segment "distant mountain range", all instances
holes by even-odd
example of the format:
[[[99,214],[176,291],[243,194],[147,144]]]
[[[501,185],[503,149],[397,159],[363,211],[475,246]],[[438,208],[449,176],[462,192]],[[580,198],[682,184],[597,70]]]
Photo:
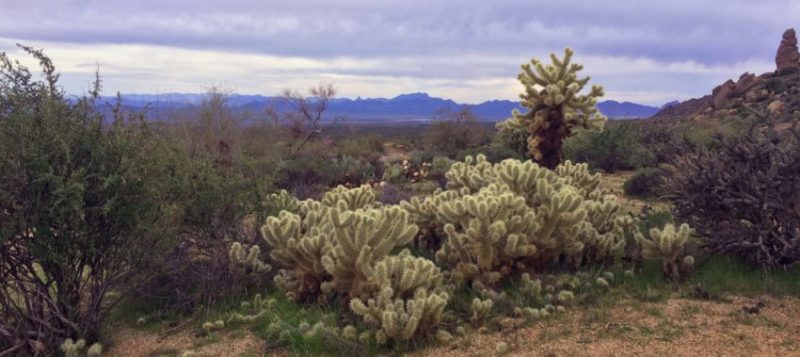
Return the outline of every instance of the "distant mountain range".
[[[473,105],[460,104],[452,100],[432,97],[425,93],[411,93],[400,95],[391,99],[381,98],[358,99],[338,98],[332,100],[326,113],[331,116],[343,116],[352,121],[427,121],[433,119],[437,111],[443,109],[458,110],[466,106],[482,121],[497,121],[509,118],[513,109],[521,109],[519,102],[504,100],[493,100]],[[188,109],[202,102],[206,94],[192,94],[171,93],[158,95],[152,94],[122,94],[123,105],[133,108],[148,108],[149,117],[157,117],[167,112]],[[278,111],[291,109],[278,97],[270,97],[259,95],[251,95],[231,94],[228,98],[228,104],[235,110],[241,111],[260,112],[273,106]],[[605,115],[611,118],[646,118],[658,112],[660,108],[628,102],[618,102],[609,100],[598,103],[599,110]],[[115,101],[115,97],[103,97],[100,104],[110,104]]]

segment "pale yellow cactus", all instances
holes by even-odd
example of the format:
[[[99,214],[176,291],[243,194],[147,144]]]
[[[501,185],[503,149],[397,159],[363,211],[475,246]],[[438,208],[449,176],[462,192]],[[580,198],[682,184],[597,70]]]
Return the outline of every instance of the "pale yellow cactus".
[[[304,202],[303,209],[306,213],[305,217],[285,211],[281,212],[278,217],[270,217],[261,229],[262,237],[271,248],[270,258],[282,268],[274,279],[280,288],[286,292],[289,298],[299,300],[317,296],[320,292],[320,285],[330,277],[322,265],[322,257],[333,249],[333,239],[331,235],[331,225],[328,216],[331,209],[317,205],[316,210],[308,208],[310,204]]]
[[[361,316],[366,324],[376,329],[374,335],[378,343],[396,342],[424,336],[435,330],[440,323],[449,297],[441,288],[442,275],[439,268],[430,260],[411,256],[409,250],[405,250],[397,256],[387,257],[376,264],[369,279],[369,284],[366,293],[370,296],[364,299],[358,297],[351,300],[350,307],[355,314]]]
[[[377,196],[374,190],[369,185],[364,185],[357,188],[347,188],[340,185],[324,194],[320,202],[325,205],[332,207],[337,206],[338,202],[342,201],[345,202],[347,210],[353,210],[370,207],[375,204],[376,198]]]
[[[524,114],[514,109],[510,123],[497,126],[505,130],[527,129],[528,136],[528,153],[533,160],[549,168],[554,168],[561,163],[563,141],[579,129],[602,129],[607,119],[596,108],[597,99],[603,95],[602,87],[593,85],[588,94],[580,94],[590,77],[579,79],[576,74],[584,67],[578,64],[571,63],[572,49],[566,49],[563,59],[551,54],[552,64],[545,65],[534,58],[529,64],[524,64],[518,78],[525,88],[525,93],[521,94],[521,104],[529,110]]]
[[[270,271],[272,267],[268,264],[264,263],[260,258],[261,252],[259,245],[252,245],[248,247],[238,242],[234,242],[229,249],[229,258],[233,271],[242,275],[249,275],[251,274],[258,275],[266,273]]]
[[[484,321],[488,316],[492,309],[494,305],[494,301],[492,299],[488,299],[482,300],[478,298],[474,298],[471,303],[470,308],[472,312],[471,321],[478,323]]]
[[[337,209],[331,211],[332,233],[335,238],[335,245],[323,256],[321,261],[324,268],[331,276],[331,280],[322,284],[322,289],[327,292],[335,291],[354,297],[361,296],[368,277],[372,275],[374,266],[377,261],[387,256],[394,248],[406,245],[412,241],[418,230],[417,226],[413,224],[409,213],[398,206],[382,207],[378,209],[372,209],[349,211],[345,202],[339,201]]]
[[[693,267],[694,259],[690,256],[685,256],[685,247],[690,238],[692,231],[688,224],[684,223],[678,227],[672,224],[668,224],[662,229],[652,228],[648,237],[641,236],[640,241],[643,258],[650,260],[661,260],[663,267],[665,276],[672,280],[676,280],[680,279],[682,275]],[[684,262],[683,267],[680,262]]]
[[[493,181],[493,165],[488,161],[484,155],[478,155],[475,157],[467,156],[463,162],[457,162],[452,165],[446,175],[447,181],[447,188],[450,190],[458,190],[465,188],[472,192],[476,192],[481,188]]]
[[[525,205],[525,199],[512,193],[503,185],[490,185],[474,195],[469,195],[444,203],[438,207],[440,217],[446,222],[445,229],[448,239],[436,255],[437,262],[456,268],[459,279],[467,280],[477,279],[489,284],[495,284],[497,279],[510,272],[510,265],[503,270],[502,266],[512,264],[516,258],[533,257],[536,253],[536,247],[532,241],[539,227],[534,211]],[[502,269],[504,273],[497,274]]]

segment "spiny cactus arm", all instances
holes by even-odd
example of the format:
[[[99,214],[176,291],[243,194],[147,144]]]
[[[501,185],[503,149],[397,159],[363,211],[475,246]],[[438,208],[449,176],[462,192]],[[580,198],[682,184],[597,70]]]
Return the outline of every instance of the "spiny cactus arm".
[[[396,247],[406,245],[412,241],[418,230],[417,226],[411,223],[409,213],[401,208],[396,206],[354,211],[343,211],[344,207],[340,204],[336,212],[332,212],[333,230],[337,244],[322,260],[322,264],[326,271],[333,276],[333,280],[323,287],[327,290],[335,290],[355,297],[363,293],[362,289],[368,276],[372,275],[374,263],[388,255],[390,251]]]
[[[491,163],[487,161],[485,155],[479,155],[474,158],[468,155],[463,162],[458,162],[453,164],[445,175],[448,181],[447,186],[448,190],[459,190],[463,188],[467,189],[471,192],[476,192],[483,187],[494,181],[493,172]]]
[[[234,242],[229,249],[229,259],[234,270],[240,273],[251,273],[258,274],[270,271],[273,268],[268,264],[264,263],[260,258],[261,253],[259,245],[253,245],[248,248],[243,245],[239,242]]]
[[[339,201],[346,203],[347,209],[352,210],[366,208],[371,205],[374,204],[377,196],[374,190],[370,186],[365,185],[355,188],[347,188],[340,185],[324,194],[321,203],[326,206],[335,207]]]
[[[584,198],[598,199],[607,193],[606,190],[600,190],[601,176],[599,173],[591,174],[587,163],[573,163],[568,160],[555,168],[554,172],[568,184],[577,188],[583,194]]]

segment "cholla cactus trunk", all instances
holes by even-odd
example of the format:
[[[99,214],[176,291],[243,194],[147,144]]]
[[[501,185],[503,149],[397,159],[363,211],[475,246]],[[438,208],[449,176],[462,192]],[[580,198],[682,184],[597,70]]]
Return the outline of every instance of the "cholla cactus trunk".
[[[537,137],[531,137],[529,140],[529,147],[535,147],[535,150],[531,149],[531,158],[543,167],[550,169],[554,169],[563,162],[563,139],[548,140],[540,138],[566,138],[572,135],[571,130],[566,126],[562,124],[561,115],[561,111],[556,109],[550,112],[551,117],[556,119],[550,120],[551,125],[544,129],[541,129]]]

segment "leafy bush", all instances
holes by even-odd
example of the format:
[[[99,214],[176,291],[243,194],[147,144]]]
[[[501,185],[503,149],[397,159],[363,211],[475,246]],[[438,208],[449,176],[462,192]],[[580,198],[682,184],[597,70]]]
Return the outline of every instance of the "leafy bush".
[[[571,161],[589,163],[590,167],[601,169],[607,172],[614,172],[620,170],[629,170],[649,166],[655,164],[655,159],[652,153],[639,143],[637,131],[633,123],[625,122],[615,122],[606,127],[602,132],[591,131],[583,132],[567,140],[564,146],[565,157]]]
[[[245,224],[246,220],[262,219],[276,209],[267,195],[268,187],[259,186],[256,180],[242,175],[241,168],[234,160],[230,166],[222,166],[200,156],[193,159],[182,158],[174,173],[181,185],[172,191],[176,198],[175,207],[179,220],[176,224],[178,242],[168,250],[169,255],[151,268],[156,274],[155,278],[137,290],[140,299],[150,300],[153,307],[178,312],[191,312],[198,308],[207,307],[220,297],[237,293],[269,281],[265,275],[261,279],[242,281],[230,268],[229,246],[233,242],[255,242],[258,233],[253,223]]]
[[[101,325],[110,308],[145,278],[146,267],[157,261],[170,246],[175,214],[171,207],[170,187],[176,184],[171,175],[174,168],[170,161],[171,156],[139,115],[129,115],[116,106],[112,124],[104,123],[103,116],[95,110],[95,100],[99,94],[99,78],[90,95],[75,101],[68,100],[58,85],[58,76],[52,63],[40,50],[21,47],[38,59],[44,74],[44,81],[34,81],[29,70],[0,53],[0,201],[0,349],[0,354],[17,353],[25,355],[50,354],[67,338],[97,341]],[[107,293],[112,290],[117,293],[112,299]]]
[[[706,151],[686,156],[677,161],[675,168],[667,180],[668,190],[675,207],[676,218],[689,223],[702,235],[707,237],[706,246],[711,252],[732,253],[765,267],[786,268],[800,261],[800,162],[800,132],[796,127],[783,131],[776,130],[771,124],[756,120],[745,134],[735,139],[715,139],[721,149],[716,152]]]
[[[634,175],[624,182],[624,191],[626,195],[630,196],[646,198],[655,198],[661,195],[663,191],[663,183],[664,185],[663,173],[661,169],[653,168],[644,168],[636,171]]]

